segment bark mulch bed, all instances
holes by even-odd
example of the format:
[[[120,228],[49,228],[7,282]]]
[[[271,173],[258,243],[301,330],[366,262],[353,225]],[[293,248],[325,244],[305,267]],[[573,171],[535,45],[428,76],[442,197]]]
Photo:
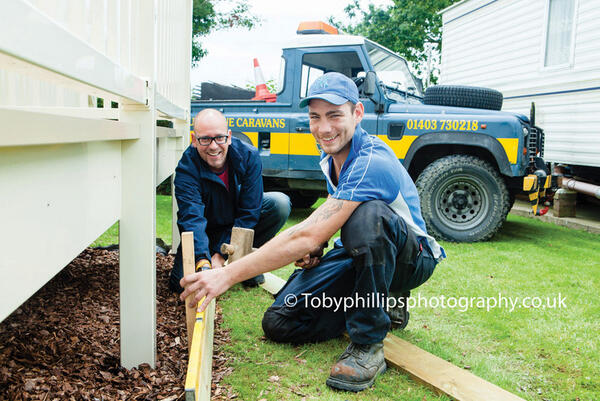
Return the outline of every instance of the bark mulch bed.
[[[157,254],[157,361],[155,370],[145,364],[130,370],[119,367],[119,310],[118,251],[86,249],[54,278],[0,324],[0,400],[183,400],[185,376],[188,356],[184,306],[168,289],[167,281],[173,257]],[[220,329],[221,315],[217,304],[213,364],[212,399],[223,400],[237,397],[230,388],[220,383],[221,379],[231,372],[220,346],[230,341],[228,332]]]

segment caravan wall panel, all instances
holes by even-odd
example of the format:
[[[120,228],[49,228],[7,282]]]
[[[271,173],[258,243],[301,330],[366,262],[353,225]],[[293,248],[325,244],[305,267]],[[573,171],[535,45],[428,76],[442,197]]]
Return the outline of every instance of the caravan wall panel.
[[[533,101],[536,106],[536,124],[546,131],[546,161],[600,167],[600,23],[600,2],[592,0],[575,0],[573,61],[567,66],[549,68],[544,66],[545,40],[548,0],[503,0],[491,1],[467,0],[450,7],[443,12],[443,30],[441,83],[489,87],[501,91],[505,98],[503,110],[517,112],[528,115]]]

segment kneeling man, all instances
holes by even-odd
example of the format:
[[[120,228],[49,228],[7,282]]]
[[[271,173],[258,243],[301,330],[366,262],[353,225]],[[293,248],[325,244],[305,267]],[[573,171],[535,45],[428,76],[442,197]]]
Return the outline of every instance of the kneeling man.
[[[408,316],[405,308],[386,310],[385,300],[388,296],[401,297],[423,283],[431,276],[438,261],[445,257],[443,249],[427,232],[420,210],[419,198],[414,183],[391,149],[382,141],[363,130],[360,125],[364,112],[356,86],[348,77],[338,73],[326,73],[311,85],[308,97],[301,102],[302,107],[308,105],[311,132],[322,149],[321,167],[327,180],[329,198],[304,221],[278,235],[255,252],[223,268],[193,274],[183,278],[180,284],[186,288],[181,299],[194,292],[197,301],[206,296],[202,309],[214,298],[236,283],[295,261],[300,268],[294,272],[264,315],[262,323],[266,336],[274,341],[296,343],[324,341],[348,332],[351,342],[332,369],[326,384],[332,387],[352,391],[360,391],[372,385],[376,377],[386,369],[382,342],[393,323],[405,326]],[[356,301],[352,308],[324,308],[322,303],[310,302],[311,297],[336,300],[351,299]],[[324,244],[341,228],[341,239],[333,249],[322,257]]]

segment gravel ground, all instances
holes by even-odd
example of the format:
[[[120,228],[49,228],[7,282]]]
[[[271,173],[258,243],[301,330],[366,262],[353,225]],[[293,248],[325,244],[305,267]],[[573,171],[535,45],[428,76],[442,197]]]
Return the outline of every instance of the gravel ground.
[[[168,289],[166,284],[172,262],[172,256],[157,255],[157,361],[155,370],[144,364],[130,370],[119,367],[119,344],[118,251],[86,249],[56,276],[0,324],[0,400],[184,400],[183,388],[187,366],[187,341],[184,305]],[[221,345],[230,341],[229,333],[220,329],[221,313],[217,304],[213,364],[212,400],[224,400],[237,397],[229,387],[220,384],[221,379],[231,372],[225,356],[220,350]]]

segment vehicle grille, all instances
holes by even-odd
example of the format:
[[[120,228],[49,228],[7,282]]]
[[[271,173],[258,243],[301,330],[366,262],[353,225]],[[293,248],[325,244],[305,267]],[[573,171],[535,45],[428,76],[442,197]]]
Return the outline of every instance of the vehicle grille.
[[[536,156],[543,157],[544,153],[544,131],[536,126],[530,128],[531,129],[528,136],[527,151],[529,161],[531,164]]]

